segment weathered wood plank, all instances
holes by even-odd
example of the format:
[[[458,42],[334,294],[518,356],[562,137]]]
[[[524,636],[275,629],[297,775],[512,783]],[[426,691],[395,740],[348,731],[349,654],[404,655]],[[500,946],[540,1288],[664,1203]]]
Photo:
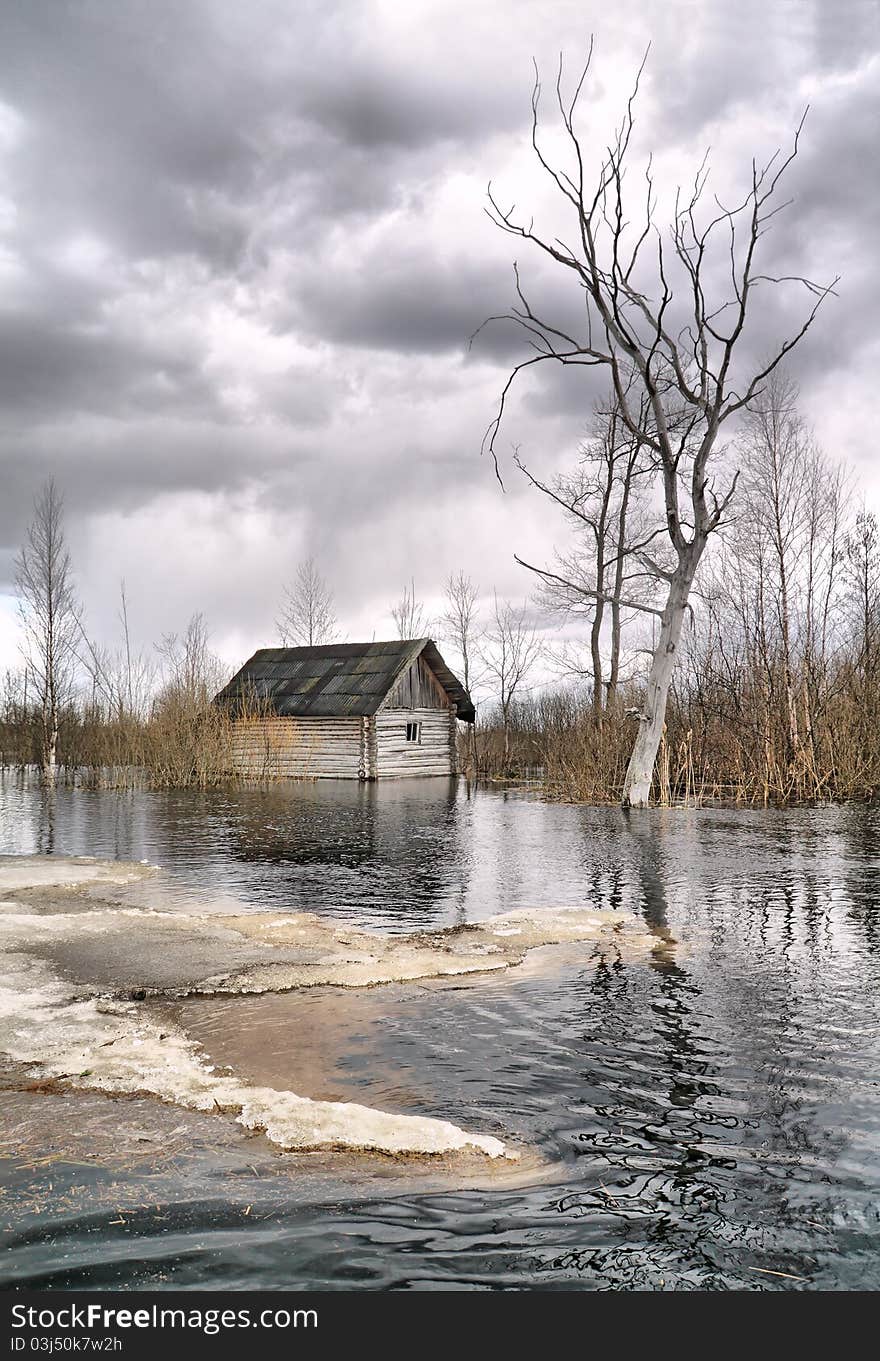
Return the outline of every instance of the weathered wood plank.
[[[268,778],[359,778],[361,774],[361,718],[316,718],[308,720],[278,717],[254,720],[243,720],[235,725],[232,744],[233,765],[237,773],[251,777]]]
[[[405,709],[381,710],[373,717],[293,718],[275,716],[236,723],[232,745],[235,772],[250,778],[327,778],[372,779],[390,777],[449,775],[457,772],[454,739],[455,715],[448,702],[443,709],[421,706]],[[413,721],[421,724],[419,743],[406,741],[406,726]]]
[[[449,696],[423,657],[419,656],[400,676],[381,705],[380,713],[389,710],[430,709],[446,711],[450,703]]]
[[[377,756],[377,773],[380,778],[398,778],[410,776],[448,776],[456,770],[452,759],[449,739],[450,707],[448,698],[443,708],[416,706],[409,708],[380,708],[375,717]],[[406,724],[414,722],[421,724],[419,743],[406,741]]]

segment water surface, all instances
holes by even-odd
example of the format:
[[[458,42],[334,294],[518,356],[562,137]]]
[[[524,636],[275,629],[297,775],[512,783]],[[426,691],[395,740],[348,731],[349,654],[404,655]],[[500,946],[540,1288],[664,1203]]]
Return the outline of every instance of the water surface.
[[[270,910],[301,908],[395,933],[471,921],[516,908],[583,904],[640,914],[662,946],[642,963],[594,959],[570,946],[497,978],[219,1000],[193,999],[172,1009],[215,1059],[262,1083],[409,1112],[443,1115],[470,1129],[514,1139],[535,1155],[520,1176],[314,1155],[280,1156],[225,1121],[143,1102],[43,1093],[4,1093],[6,1280],[35,1286],[519,1288],[875,1288],[880,1282],[880,813],[857,807],[808,810],[654,810],[644,813],[545,804],[532,797],[441,780],[360,787],[346,783],[205,794],[59,790],[52,798],[9,777],[0,788],[0,850],[147,859],[167,868],[182,912],[205,899]]]

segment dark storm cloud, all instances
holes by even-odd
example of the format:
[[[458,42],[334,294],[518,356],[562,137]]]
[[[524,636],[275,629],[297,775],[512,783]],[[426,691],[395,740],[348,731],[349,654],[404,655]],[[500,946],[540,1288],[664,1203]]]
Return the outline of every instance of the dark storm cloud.
[[[654,97],[649,134],[661,142],[668,137],[699,140],[709,126],[754,109],[757,100],[782,100],[797,90],[800,79],[816,74],[843,73],[859,67],[876,52],[880,30],[880,3],[876,0],[786,0],[774,5],[763,0],[740,0],[735,4],[689,6],[688,23],[682,24],[682,7],[671,4],[645,24],[643,40],[652,42],[642,82]],[[637,119],[644,121],[644,112],[637,109]]]
[[[101,520],[115,575],[130,551],[148,569],[158,525],[170,580],[176,554],[192,575],[193,608],[236,612],[262,578],[232,581],[241,535],[277,535],[290,554],[306,543],[327,545],[339,574],[358,581],[358,553],[375,552],[374,573],[403,572],[411,539],[472,549],[462,525],[474,500],[489,517],[479,551],[509,563],[512,493],[498,501],[491,466],[477,451],[510,365],[529,354],[522,331],[494,322],[467,348],[470,333],[514,302],[513,259],[532,304],[574,334],[583,328],[582,299],[566,274],[484,224],[484,182],[499,175],[528,212],[533,187],[513,153],[527,147],[532,54],[541,60],[550,119],[554,54],[564,48],[573,70],[594,26],[599,41],[584,115],[591,129],[596,100],[621,109],[648,38],[654,42],[638,108],[637,150],[671,151],[689,165],[722,128],[719,169],[747,169],[766,131],[797,121],[801,96],[814,102],[790,185],[797,199],[765,242],[768,269],[845,278],[794,365],[810,393],[827,392],[831,374],[857,373],[876,330],[875,254],[880,190],[872,173],[878,90],[865,65],[877,42],[877,6],[869,3],[747,3],[571,5],[565,0],[472,6],[452,0],[393,7],[349,0],[258,0],[242,6],[205,0],[31,0],[3,5],[0,25],[0,593],[40,481],[58,475],[78,542]],[[546,364],[533,371],[511,406],[504,442],[556,459],[573,449],[607,380],[604,369],[571,374]],[[805,298],[787,290],[758,307],[743,350],[748,365],[799,324]],[[205,552],[192,550],[185,521],[195,497],[217,508],[204,512]]]
[[[876,79],[869,78],[831,91],[820,107],[811,109],[805,125],[797,173],[797,199],[789,220],[800,237],[811,237],[818,247],[824,245],[824,235],[862,237],[866,242],[880,230],[880,196],[875,171],[880,113],[880,88]]]
[[[346,7],[254,5],[247,34],[225,22],[234,15],[215,5],[154,0],[109,5],[56,0],[29,0],[29,4],[4,7],[1,64],[4,96],[28,121],[28,144],[16,171],[28,224],[43,223],[49,203],[56,232],[91,214],[133,252],[192,251],[227,268],[235,261],[262,214],[290,189],[304,194],[313,212],[373,209],[395,196],[394,155],[420,152],[443,140],[484,136],[520,113],[488,89],[475,89],[429,60],[390,59],[378,46],[361,43],[352,51],[345,37],[358,12]],[[272,61],[271,35],[278,20],[285,20],[289,49],[285,62]]]
[[[294,317],[299,326],[336,341],[357,346],[411,352],[465,351],[472,335],[511,293],[512,275],[501,263],[487,268],[463,254],[455,259],[438,258],[428,248],[418,254],[407,242],[381,248],[373,257],[349,267],[344,261],[332,270],[313,273],[297,290]],[[512,350],[502,339],[492,337],[498,350]],[[490,342],[488,335],[484,344],[477,345],[476,353],[484,353]]]
[[[36,489],[51,476],[62,486],[68,511],[78,516],[93,511],[130,512],[156,495],[205,490],[237,490],[281,467],[297,466],[299,460],[286,441],[260,441],[257,458],[248,455],[253,442],[245,428],[224,429],[190,420],[179,422],[169,419],[153,426],[148,422],[127,421],[121,434],[113,422],[47,429],[18,441],[9,436],[5,442],[8,453],[4,475],[4,496],[0,504],[0,535],[6,543],[16,544]]]
[[[798,155],[788,174],[779,200],[792,199],[760,243],[763,272],[773,276],[803,275],[819,284],[829,284],[839,276],[834,296],[826,299],[806,342],[793,354],[791,363],[801,380],[831,380],[836,371],[849,368],[876,343],[880,290],[872,243],[880,233],[880,185],[870,169],[876,156],[877,130],[880,126],[880,91],[875,80],[856,78],[828,91],[818,107],[810,108],[800,140]],[[763,284],[752,327],[753,351],[766,351],[771,338],[794,334],[813,301],[810,295],[793,283],[776,288]]]
[[[824,0],[813,0],[808,7],[811,17],[811,40],[809,56],[811,64],[818,69],[847,70],[859,65],[876,52],[880,27],[880,3],[876,0],[834,0],[833,4]]]
[[[344,60],[335,60],[326,71],[304,73],[297,101],[302,115],[318,124],[347,146],[383,152],[396,149],[414,150],[445,140],[471,142],[477,128],[483,137],[499,128],[515,124],[521,117],[522,99],[512,91],[476,85],[453,70],[423,61],[413,67],[391,62],[378,53],[369,69],[364,70]]]
[[[26,143],[14,168],[25,228],[62,233],[90,220],[106,231],[114,243],[137,254],[192,249],[227,262],[246,235],[246,223],[235,225],[223,198],[239,196],[252,177],[255,157],[245,131],[258,111],[254,88],[237,73],[232,56],[209,30],[195,27],[196,7],[178,6],[172,20],[167,6],[60,4],[34,4],[4,7],[2,71],[4,96],[26,119]]]
[[[0,321],[0,403],[5,414],[17,421],[29,418],[58,419],[84,413],[128,418],[143,412],[175,414],[188,413],[194,419],[216,413],[215,395],[197,365],[160,346],[134,343],[111,333],[95,335],[62,326],[54,318],[13,316],[5,325]]]
[[[20,138],[7,157],[8,190],[17,214],[11,240],[27,282],[10,291],[0,317],[0,396],[5,420],[43,422],[89,414],[135,419],[119,439],[117,464],[91,486],[99,500],[135,482],[162,488],[167,466],[138,441],[138,416],[190,416],[196,445],[212,415],[221,429],[237,419],[218,397],[218,376],[209,372],[207,344],[180,344],[172,326],[161,340],[114,321],[114,306],[142,285],[130,273],[135,262],[193,258],[230,287],[258,278],[270,245],[292,243],[297,251],[322,234],[321,222],[376,215],[399,199],[408,161],[416,156],[421,174],[429,173],[425,150],[457,138],[488,135],[512,115],[511,107],[425,56],[420,64],[360,37],[351,7],[268,5],[254,9],[250,25],[234,22],[214,5],[130,1],[116,5],[35,1],[3,8],[0,95],[22,120]],[[407,349],[461,343],[483,316],[482,306],[459,309],[451,297],[432,323],[426,308],[407,323],[407,304],[393,288],[377,291],[346,318],[328,269],[327,282],[313,281],[315,303],[327,306],[326,324],[311,327],[319,337]],[[307,429],[328,417],[330,383],[281,373],[261,384],[269,416]],[[53,259],[64,242],[84,231],[108,246],[116,265],[111,277],[74,277]],[[198,458],[209,489],[234,472],[235,460]],[[266,37],[283,20],[288,52],[277,61]],[[259,471],[261,434],[253,434],[245,464]],[[191,460],[185,456],[169,460],[188,482]],[[178,297],[182,316],[192,304],[186,279]],[[86,457],[78,487],[88,487],[93,465]],[[490,297],[470,271],[471,296]],[[372,315],[375,334],[356,335]],[[31,479],[42,472],[38,455],[30,463]],[[143,470],[133,479],[128,462]]]

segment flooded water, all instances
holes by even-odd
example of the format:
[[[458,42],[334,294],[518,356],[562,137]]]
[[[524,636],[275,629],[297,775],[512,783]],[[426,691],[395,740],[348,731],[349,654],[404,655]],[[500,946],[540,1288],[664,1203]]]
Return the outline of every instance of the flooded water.
[[[368,786],[326,784],[210,794],[59,790],[53,798],[11,779],[0,787],[0,850],[147,859],[168,869],[181,912],[208,898],[221,908],[307,909],[376,930],[400,932],[471,922],[518,908],[582,905],[639,914],[661,947],[641,961],[600,959],[573,945],[537,952],[522,966],[497,977],[157,1003],[157,1012],[185,1026],[214,1060],[261,1084],[408,1113],[436,1115],[515,1142],[525,1153],[518,1170],[336,1155],[281,1155],[221,1117],[195,1115],[148,1100],[46,1091],[3,1091],[1,1210],[8,1229],[3,1273],[7,1283],[40,1287],[766,1289],[867,1289],[880,1284],[880,812],[856,807],[809,810],[618,810],[549,805],[522,794],[435,781]]]

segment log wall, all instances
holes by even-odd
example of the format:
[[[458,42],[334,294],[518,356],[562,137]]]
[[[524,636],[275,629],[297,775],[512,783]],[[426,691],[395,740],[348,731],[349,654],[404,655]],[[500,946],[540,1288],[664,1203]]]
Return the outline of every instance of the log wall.
[[[290,778],[365,778],[364,720],[359,717],[310,718],[270,717],[251,720],[241,720],[235,724],[232,742],[234,768],[237,774],[254,779]]]
[[[232,750],[234,771],[243,777],[258,780],[282,778],[316,779],[329,778],[360,779],[393,778],[411,776],[447,776],[457,773],[456,722],[454,707],[383,708],[373,717],[304,718],[272,717],[238,720],[233,729]],[[406,742],[406,725],[413,722],[422,724],[419,743]]]
[[[447,701],[446,708],[421,707],[406,709],[383,707],[372,719],[375,769],[378,778],[413,776],[448,776],[457,772],[454,742],[455,716]],[[421,741],[417,743],[406,742],[406,726],[408,722],[421,722]]]

